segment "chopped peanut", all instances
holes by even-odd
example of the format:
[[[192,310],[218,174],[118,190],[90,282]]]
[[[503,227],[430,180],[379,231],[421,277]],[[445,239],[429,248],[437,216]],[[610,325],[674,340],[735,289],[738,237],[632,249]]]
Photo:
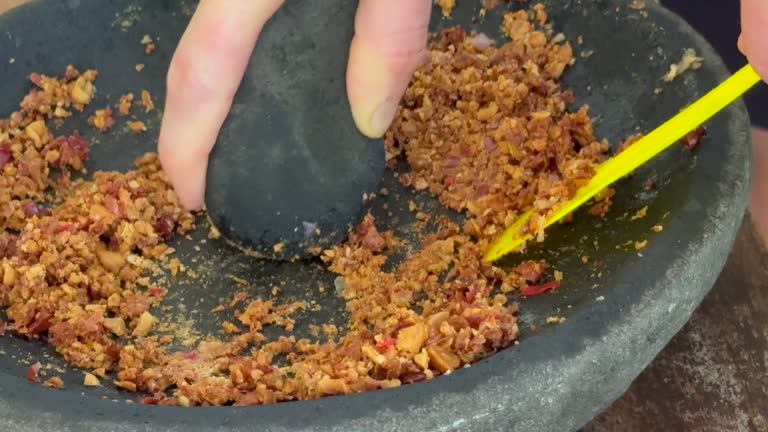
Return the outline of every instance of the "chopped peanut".
[[[39,148],[48,141],[48,130],[43,120],[38,120],[31,123],[25,128],[25,132],[32,140],[35,144],[35,146]]]
[[[121,253],[108,250],[105,248],[100,248],[95,252],[99,260],[104,267],[111,272],[117,274],[124,267],[126,263],[125,258]]]
[[[110,225],[114,221],[115,217],[107,208],[100,204],[93,204],[90,208],[89,214],[90,218],[96,221],[104,221],[105,224]]]
[[[12,267],[10,263],[4,261],[2,265],[3,269],[3,284],[10,287],[13,286],[17,278],[17,271]]]
[[[396,345],[399,350],[408,352],[412,354],[418,353],[421,349],[428,337],[428,333],[426,325],[420,322],[403,329],[398,333]]]
[[[349,388],[343,379],[333,379],[325,375],[317,384],[317,388],[320,393],[326,395],[332,395],[345,394],[349,393]]]
[[[414,356],[414,361],[418,366],[424,370],[427,370],[429,367],[429,363],[430,359],[429,355],[426,350],[427,349],[422,349],[419,353]]]
[[[132,105],[134,98],[134,94],[132,93],[122,94],[119,101],[118,110],[120,115],[125,116],[129,115]]]
[[[383,364],[386,360],[385,356],[377,351],[373,346],[369,345],[364,345],[361,349],[364,355],[374,362],[379,365]]]
[[[124,319],[120,317],[114,318],[104,318],[104,327],[109,330],[117,336],[121,337],[126,334],[126,325]]]
[[[64,383],[62,379],[57,376],[55,376],[43,382],[43,386],[53,388],[59,388],[59,389],[64,387]]]
[[[153,110],[155,107],[154,103],[153,103],[151,95],[148,90],[142,90],[141,93],[141,100],[142,104],[145,108],[145,112],[149,112]]]
[[[94,375],[90,373],[84,373],[84,377],[83,384],[85,386],[100,386],[100,380]]]
[[[128,123],[128,127],[132,132],[137,133],[145,132],[147,131],[147,127],[144,122],[140,121],[132,121]]]
[[[139,318],[135,327],[132,333],[133,336],[137,337],[141,337],[146,336],[150,332],[156,321],[155,317],[150,313],[145,311]]]
[[[456,0],[435,0],[435,4],[440,7],[444,18],[450,17],[456,5]]]
[[[115,120],[112,116],[112,111],[110,107],[105,108],[96,110],[94,114],[87,119],[89,124],[103,133],[109,129],[115,124]]]
[[[458,356],[448,349],[438,345],[432,345],[425,348],[430,359],[430,364],[436,369],[442,372],[444,372],[457,369],[460,366],[461,362]]]
[[[87,80],[85,75],[78,77],[76,81],[71,85],[70,91],[70,95],[75,102],[81,104],[86,104],[90,103],[92,99],[95,94],[96,88],[91,82]]]
[[[134,392],[137,390],[137,385],[133,382],[125,380],[121,380],[123,381],[114,381],[114,384],[119,387],[129,391]]]

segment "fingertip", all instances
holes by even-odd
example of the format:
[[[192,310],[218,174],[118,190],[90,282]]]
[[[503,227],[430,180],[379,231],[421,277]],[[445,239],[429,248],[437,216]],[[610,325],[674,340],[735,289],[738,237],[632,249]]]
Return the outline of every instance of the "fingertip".
[[[768,79],[768,50],[765,43],[768,38],[768,3],[763,0],[742,0],[741,16],[742,26],[742,32],[739,38],[738,44],[739,48],[747,57],[754,68],[764,79]]]
[[[399,103],[415,70],[424,60],[426,53],[426,45],[431,4],[431,0],[361,0],[356,18],[356,32],[351,45],[347,79],[348,94],[354,120],[360,132],[373,139],[383,136],[396,114]]]
[[[158,154],[161,166],[184,208],[191,211],[200,210],[204,204],[204,198],[208,159],[207,155],[196,156],[192,154],[179,151],[179,147],[184,144],[181,141],[169,138],[168,132],[170,124],[166,123],[162,126],[158,145]]]

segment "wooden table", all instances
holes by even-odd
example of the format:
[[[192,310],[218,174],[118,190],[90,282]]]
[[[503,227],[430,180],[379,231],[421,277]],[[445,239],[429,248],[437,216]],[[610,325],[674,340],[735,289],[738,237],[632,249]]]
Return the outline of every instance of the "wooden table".
[[[634,382],[626,394],[585,428],[583,432],[634,431],[768,431],[768,254],[747,216],[741,229],[730,258],[716,285],[683,329],[644,372]]]

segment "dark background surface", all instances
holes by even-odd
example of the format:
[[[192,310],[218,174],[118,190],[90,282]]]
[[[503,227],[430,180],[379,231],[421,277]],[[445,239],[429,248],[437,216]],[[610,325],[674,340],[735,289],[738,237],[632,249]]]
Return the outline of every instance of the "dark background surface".
[[[722,57],[727,66],[734,72],[746,64],[747,60],[737,47],[737,43],[740,32],[740,11],[739,0],[660,0],[662,4],[682,16],[709,41]],[[755,126],[768,127],[768,86],[762,85],[755,88],[746,96],[746,100],[752,121]],[[768,49],[768,41],[765,48]]]

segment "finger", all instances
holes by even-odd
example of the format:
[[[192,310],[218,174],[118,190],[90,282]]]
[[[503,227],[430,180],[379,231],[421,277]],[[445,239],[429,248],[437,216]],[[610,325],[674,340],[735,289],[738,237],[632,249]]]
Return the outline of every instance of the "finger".
[[[742,34],[739,41],[739,46],[742,51],[748,58],[753,67],[758,71],[764,79],[768,79],[768,1],[762,0],[742,0],[741,14],[742,28]]]
[[[160,160],[183,205],[190,209],[200,209],[203,205],[208,156],[215,142],[243,76],[258,36],[266,22],[282,4],[283,0],[242,1],[238,0],[202,0],[199,5],[175,52],[168,71],[166,103],[158,144]]]
[[[361,0],[358,7],[355,25],[355,35],[351,44],[347,80],[349,98],[355,122],[362,133],[370,137],[380,137],[385,133],[393,118],[400,100],[415,70],[425,58],[428,27],[431,9],[431,0]]]

